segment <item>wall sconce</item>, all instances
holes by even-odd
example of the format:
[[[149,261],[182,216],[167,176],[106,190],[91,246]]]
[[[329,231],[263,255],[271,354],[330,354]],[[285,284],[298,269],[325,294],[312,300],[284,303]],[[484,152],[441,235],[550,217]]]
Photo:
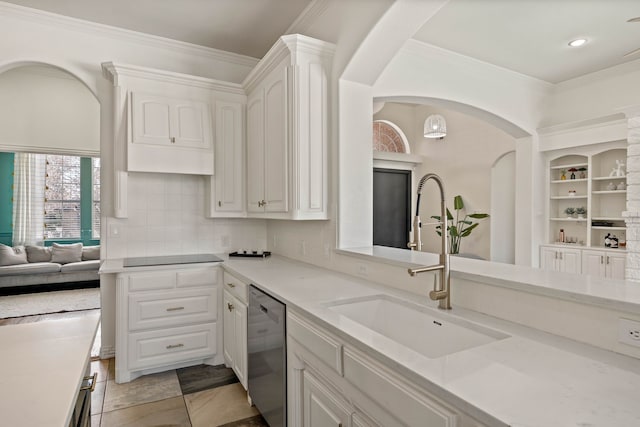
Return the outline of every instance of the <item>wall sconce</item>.
[[[435,114],[428,116],[424,123],[424,137],[434,139],[443,139],[446,135],[446,122],[444,118],[440,115]]]

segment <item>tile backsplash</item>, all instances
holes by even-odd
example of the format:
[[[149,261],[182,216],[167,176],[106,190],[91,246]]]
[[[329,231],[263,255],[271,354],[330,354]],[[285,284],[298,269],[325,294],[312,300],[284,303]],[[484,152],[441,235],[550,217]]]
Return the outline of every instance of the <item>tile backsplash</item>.
[[[131,173],[128,180],[128,209],[129,217],[125,219],[108,218],[107,231],[108,235],[107,258],[199,253],[219,253],[232,251],[238,248],[266,248],[266,221],[257,219],[216,219],[206,218],[204,214],[205,192],[205,177],[192,175]]]

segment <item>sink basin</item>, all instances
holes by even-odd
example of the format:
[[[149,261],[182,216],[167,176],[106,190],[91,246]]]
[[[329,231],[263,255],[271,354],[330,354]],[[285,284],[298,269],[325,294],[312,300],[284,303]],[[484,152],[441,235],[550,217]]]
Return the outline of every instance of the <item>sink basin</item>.
[[[509,336],[505,334],[461,319],[453,319],[449,316],[439,314],[435,310],[417,305],[410,302],[383,295],[377,295],[368,297],[337,301],[327,304],[330,310],[348,318],[369,329],[387,338],[411,349],[429,358],[436,358],[493,342]]]

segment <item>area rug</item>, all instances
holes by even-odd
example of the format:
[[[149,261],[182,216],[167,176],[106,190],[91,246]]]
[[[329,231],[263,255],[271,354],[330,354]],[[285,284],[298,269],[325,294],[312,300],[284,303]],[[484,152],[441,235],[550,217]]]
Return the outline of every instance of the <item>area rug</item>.
[[[100,308],[100,288],[67,290],[18,295],[0,296],[0,319],[33,315],[56,313]]]

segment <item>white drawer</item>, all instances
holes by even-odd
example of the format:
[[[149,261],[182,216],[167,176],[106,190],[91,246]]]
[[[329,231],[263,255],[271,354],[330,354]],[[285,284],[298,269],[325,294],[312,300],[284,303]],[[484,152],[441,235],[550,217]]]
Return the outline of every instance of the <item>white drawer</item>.
[[[230,293],[244,303],[247,304],[248,296],[248,292],[247,285],[239,279],[227,272],[224,272],[224,289]]]
[[[128,275],[128,290],[131,292],[153,290],[171,289],[175,287],[176,279],[176,275],[174,271],[168,271],[166,272],[135,273]]]
[[[133,333],[129,334],[128,339],[129,350],[128,355],[129,369],[142,369],[209,357],[213,356],[216,352],[216,323],[207,323],[209,324],[195,325],[156,331],[152,331]]]
[[[191,268],[177,271],[176,275],[177,279],[177,287],[188,287],[211,286],[215,286],[218,282],[218,275],[220,271],[218,267],[208,267],[206,268]]]
[[[343,345],[326,332],[304,320],[291,312],[287,312],[287,334],[297,341],[330,367],[334,369],[338,374],[342,375],[343,371],[342,356]]]
[[[379,404],[383,408],[393,408],[393,412],[404,424],[413,426],[446,427],[456,426],[458,417],[456,413],[442,404],[434,398],[417,389],[381,364],[356,350],[346,347],[344,351],[344,377],[364,394],[368,396]]]
[[[217,289],[212,287],[198,289],[149,293],[131,293],[128,298],[129,310],[129,330],[137,330],[164,327],[169,327],[189,324],[215,321],[217,317]]]

